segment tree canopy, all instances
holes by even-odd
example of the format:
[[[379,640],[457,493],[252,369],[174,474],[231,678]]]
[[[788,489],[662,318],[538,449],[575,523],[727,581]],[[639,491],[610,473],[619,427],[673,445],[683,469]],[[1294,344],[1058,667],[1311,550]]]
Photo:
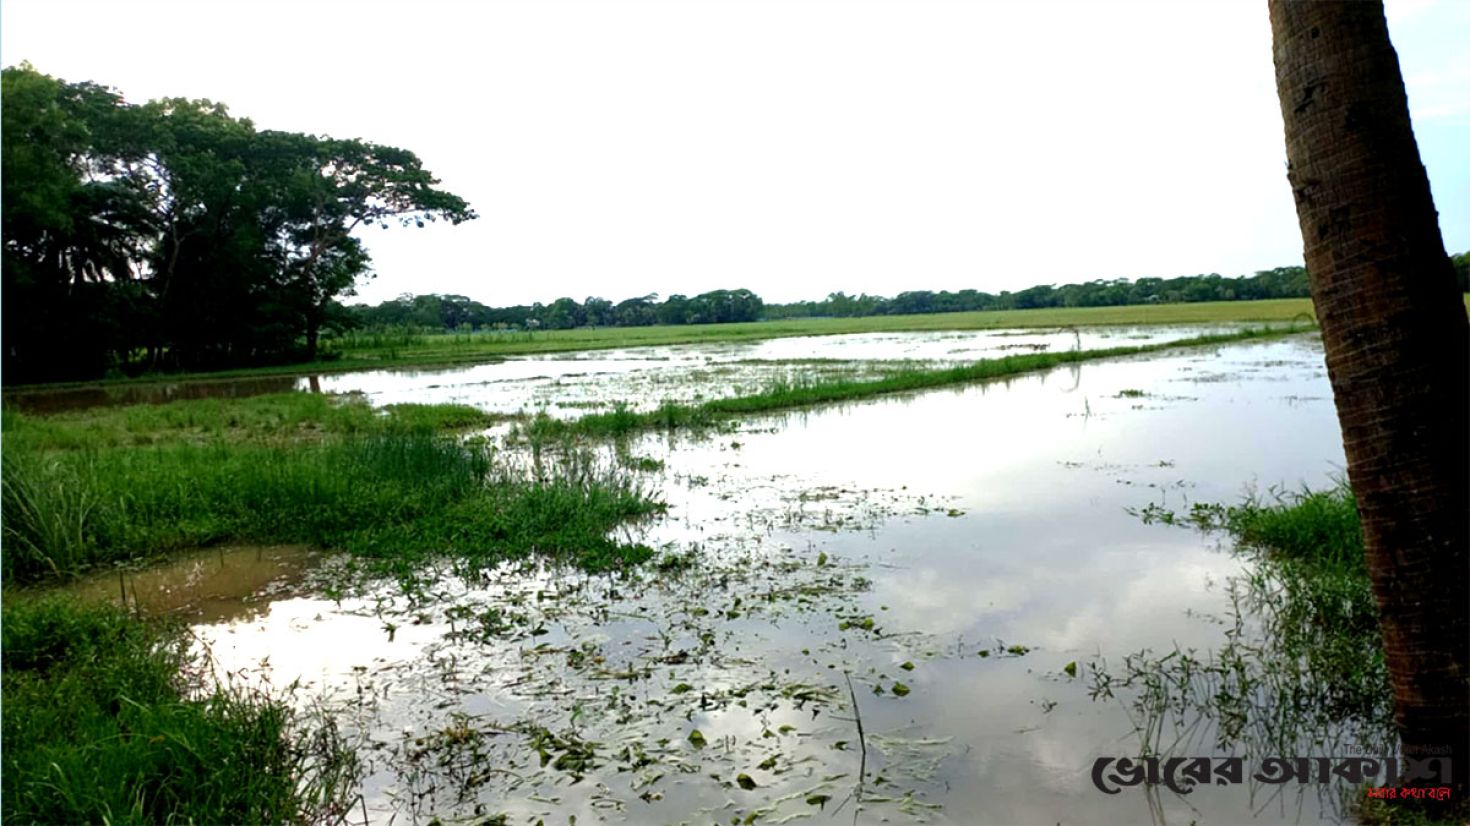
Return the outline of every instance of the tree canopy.
[[[249,365],[314,357],[318,335],[331,321],[334,302],[372,272],[360,230],[444,220],[457,224],[477,216],[462,198],[445,191],[411,151],[367,142],[260,129],[212,100],[164,99],[135,106],[114,91],[93,83],[68,83],[24,65],[3,70],[3,176],[4,368],[7,382],[89,378],[113,369],[194,369]]]

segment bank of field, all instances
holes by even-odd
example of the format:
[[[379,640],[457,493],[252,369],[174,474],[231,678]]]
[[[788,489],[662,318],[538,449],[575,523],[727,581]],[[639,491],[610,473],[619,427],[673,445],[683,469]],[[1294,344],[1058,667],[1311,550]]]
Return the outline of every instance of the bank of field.
[[[619,521],[657,509],[627,478],[573,459],[533,475],[501,463],[488,442],[458,438],[454,432],[488,424],[494,419],[473,408],[456,405],[399,405],[376,411],[358,398],[282,394],[235,400],[202,400],[93,410],[43,417],[7,412],[4,418],[4,580],[11,584],[74,576],[96,566],[136,560],[218,542],[305,543],[354,552],[405,574],[428,553],[450,553],[485,565],[532,552],[562,556],[586,568],[608,567],[639,559],[647,550],[618,546],[604,537]]]
[[[1277,299],[1273,300],[1078,308],[1059,308],[839,318],[817,318],[739,323],[521,331],[484,331],[473,333],[422,333],[400,330],[353,332],[323,345],[330,358],[315,362],[233,370],[32,386],[26,389],[99,387],[201,378],[237,378],[300,375],[412,366],[432,367],[484,362],[511,356],[633,347],[756,341],[790,337],[866,333],[1058,328],[1087,326],[1236,324],[1281,323],[1314,320],[1310,299]]]

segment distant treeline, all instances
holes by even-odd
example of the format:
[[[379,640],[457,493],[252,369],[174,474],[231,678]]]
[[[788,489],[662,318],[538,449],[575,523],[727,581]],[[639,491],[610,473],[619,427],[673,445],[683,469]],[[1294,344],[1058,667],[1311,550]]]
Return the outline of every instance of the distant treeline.
[[[975,290],[945,291],[907,291],[890,298],[866,295],[850,296],[838,291],[821,300],[767,306],[766,318],[838,317],[1071,307],[1115,306],[1154,303],[1170,303],[1303,297],[1310,296],[1305,267],[1279,267],[1247,277],[1228,278],[1215,274],[1160,278],[1101,280],[1061,286],[1039,285],[1016,292],[987,293]]]
[[[1058,287],[1043,285],[1016,292],[987,293],[974,290],[903,292],[892,298],[836,292],[821,300],[769,305],[748,289],[718,290],[695,296],[672,295],[660,303],[656,293],[615,302],[592,296],[581,302],[565,296],[548,305],[538,304],[494,308],[460,295],[405,295],[374,306],[346,306],[342,311],[357,326],[368,328],[399,327],[453,330],[509,329],[566,329],[585,326],[638,326],[713,323],[815,317],[845,317],[1061,307],[1081,307],[1305,297],[1310,294],[1304,267],[1280,267],[1247,277],[1228,278],[1213,274],[1161,279],[1095,281]],[[1463,291],[1470,288],[1470,252],[1453,257]]]
[[[210,100],[167,99],[132,105],[114,90],[92,83],[69,83],[24,66],[3,69],[3,144],[3,364],[6,383],[95,378],[111,372],[220,368],[314,359],[321,335],[342,321],[336,297],[350,294],[371,263],[359,235],[365,227],[447,220],[456,223],[476,217],[463,199],[436,188],[437,182],[411,151],[365,142],[259,129]]]
[[[539,304],[494,308],[460,295],[420,295],[406,294],[375,306],[347,306],[344,311],[358,326],[370,328],[403,326],[432,329],[568,329],[586,326],[596,327],[670,325],[760,321],[765,306],[759,297],[747,289],[712,291],[691,297],[672,295],[660,303],[655,294],[625,299],[615,304],[607,299],[592,296],[580,303],[570,298],[560,298],[548,305]]]
[[[0,91],[3,267],[3,374],[6,384],[94,378],[151,371],[202,370],[315,360],[323,340],[353,328],[449,330],[532,329],[720,323],[820,316],[852,316],[1296,297],[1308,295],[1304,269],[1290,266],[1237,278],[1209,275],[1038,286],[1012,293],[909,291],[890,297],[833,293],[823,300],[769,305],[749,289],[716,290],[693,296],[647,294],[615,302],[599,297],[496,309],[459,295],[407,295],[371,308],[340,303],[371,270],[363,233],[367,228],[475,218],[466,201],[443,190],[411,151],[359,141],[261,129],[209,100],[164,99],[133,105],[116,91],[93,83],[68,83],[24,65],[4,69]],[[1470,255],[1454,257],[1463,290],[1470,279]],[[488,284],[509,274],[487,273]]]

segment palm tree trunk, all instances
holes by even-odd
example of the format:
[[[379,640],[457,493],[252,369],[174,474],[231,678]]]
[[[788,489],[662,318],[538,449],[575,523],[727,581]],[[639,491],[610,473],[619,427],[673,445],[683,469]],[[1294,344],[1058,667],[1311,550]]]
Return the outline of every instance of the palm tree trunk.
[[[1300,2],[1269,0],[1278,93],[1285,126],[1289,180],[1295,197],[1310,283],[1344,440],[1349,479],[1358,505],[1395,703],[1395,717],[1404,756],[1450,755],[1458,798],[1464,797],[1470,760],[1470,463],[1470,350],[1470,329],[1451,263],[1445,253],[1426,174],[1413,135],[1400,71],[1380,2]]]

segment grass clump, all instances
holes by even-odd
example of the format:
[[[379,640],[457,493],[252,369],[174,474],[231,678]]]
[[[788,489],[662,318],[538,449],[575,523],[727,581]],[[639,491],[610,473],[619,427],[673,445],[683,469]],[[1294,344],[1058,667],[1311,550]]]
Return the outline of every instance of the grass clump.
[[[357,764],[329,724],[308,728],[284,704],[259,694],[219,689],[194,695],[181,676],[200,665],[189,657],[181,628],[142,622],[110,607],[82,607],[68,600],[8,600],[3,609],[3,669],[0,686],[3,697],[3,817],[6,822],[211,823],[309,822],[343,816]]]
[[[375,410],[364,397],[291,392],[243,398],[182,400],[158,405],[138,404],[37,416],[7,409],[0,423],[6,441],[14,440],[32,448],[50,450],[99,450],[120,447],[174,444],[184,442],[203,444],[224,441],[313,441],[325,436],[405,431],[431,431],[487,427],[498,418],[465,404],[401,404]]]
[[[1209,731],[1216,747],[1258,756],[1337,754],[1348,744],[1363,754],[1392,755],[1396,750],[1392,695],[1382,649],[1376,607],[1364,559],[1362,533],[1352,493],[1345,484],[1330,490],[1253,498],[1237,506],[1197,505],[1184,517],[1152,506],[1141,513],[1145,521],[1189,525],[1203,530],[1228,533],[1250,566],[1227,584],[1231,602],[1223,644],[1211,654],[1177,649],[1162,656],[1146,650],[1127,656],[1117,669],[1100,659],[1090,663],[1093,698],[1109,698],[1126,691],[1145,754],[1188,754]]]
[[[5,553],[0,560],[0,577],[11,584],[78,575],[88,569],[226,541],[311,544],[364,554],[401,573],[433,554],[451,554],[479,564],[539,552],[598,569],[640,561],[647,551],[610,542],[606,534],[621,521],[658,509],[624,473],[591,468],[590,461],[569,459],[555,472],[515,472],[501,463],[485,439],[458,439],[453,432],[487,425],[493,417],[464,405],[393,405],[377,411],[360,398],[291,393],[232,400],[198,400],[92,410],[39,417],[6,411],[0,489]]]
[[[583,468],[529,478],[498,465],[491,448],[426,432],[409,431],[350,436],[291,446],[225,442],[120,448],[102,451],[46,452],[11,443],[3,455],[4,579],[13,583],[76,574],[92,567],[226,541],[316,544],[374,557],[402,571],[434,554],[450,554],[482,565],[539,551],[598,569],[641,560],[646,553],[612,543],[605,535],[622,520],[656,511],[659,506],[623,475]]]

